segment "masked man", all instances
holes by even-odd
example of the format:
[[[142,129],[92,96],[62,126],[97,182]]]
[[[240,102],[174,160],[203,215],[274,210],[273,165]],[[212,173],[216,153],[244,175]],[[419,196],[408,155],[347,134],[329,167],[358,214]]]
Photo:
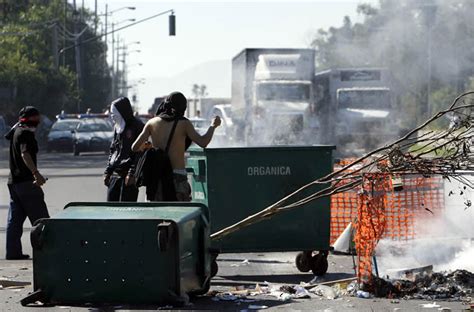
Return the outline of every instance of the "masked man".
[[[10,142],[9,160],[10,170],[8,185],[10,196],[10,205],[7,224],[6,243],[6,260],[16,260],[29,259],[28,255],[23,254],[22,250],[21,239],[24,221],[28,217],[32,225],[39,219],[49,217],[47,207],[44,201],[44,194],[41,187],[46,181],[44,177],[40,174],[37,168],[37,161],[38,145],[35,137],[35,133],[40,121],[40,114],[38,110],[30,105],[20,110],[19,117],[19,121],[5,136]]]
[[[121,201],[136,202],[138,195],[138,188],[135,184],[135,180],[134,176],[136,164],[138,160],[138,155],[131,150],[131,146],[141,132],[144,126],[142,122],[134,116],[132,107],[128,98],[123,97],[112,102],[110,111],[115,127],[114,138],[110,149],[110,153],[107,167],[104,176],[104,183],[108,188],[107,201]]]

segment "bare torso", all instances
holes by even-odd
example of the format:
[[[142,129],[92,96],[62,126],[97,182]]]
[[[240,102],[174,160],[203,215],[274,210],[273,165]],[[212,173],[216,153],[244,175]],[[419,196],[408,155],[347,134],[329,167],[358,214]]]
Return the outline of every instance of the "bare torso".
[[[184,157],[185,151],[186,127],[187,120],[179,120],[171,142],[168,155],[169,155],[173,169],[185,169],[185,161]],[[173,125],[174,121],[166,121],[158,117],[155,117],[149,121],[151,138],[153,147],[158,148],[164,151],[166,147]]]

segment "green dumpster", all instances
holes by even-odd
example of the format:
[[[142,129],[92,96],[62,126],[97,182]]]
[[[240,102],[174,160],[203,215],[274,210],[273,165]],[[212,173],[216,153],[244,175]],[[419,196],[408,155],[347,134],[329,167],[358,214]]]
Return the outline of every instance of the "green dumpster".
[[[209,213],[205,205],[194,203],[70,203],[62,212],[50,219],[40,219],[31,232],[31,241],[33,246],[34,292],[20,302],[25,305],[39,301],[48,304],[160,304],[181,302],[183,295],[201,294],[208,291],[210,284],[209,225]]]
[[[212,219],[211,228],[212,233],[231,225],[265,208],[306,184],[333,171],[333,154],[334,146],[321,146],[287,147],[274,147],[223,148],[191,149],[187,161],[188,171],[192,176],[193,201],[208,205]],[[303,251],[297,255],[296,263],[299,270],[305,272],[311,270],[319,276],[327,272],[327,254],[329,249],[330,229],[330,198],[326,197],[307,204],[295,210],[282,213],[272,218],[250,226],[229,235],[220,240],[211,242],[212,246],[224,253],[237,252],[260,252]],[[321,185],[315,187],[295,200],[325,187]],[[313,251],[321,251],[314,256]]]

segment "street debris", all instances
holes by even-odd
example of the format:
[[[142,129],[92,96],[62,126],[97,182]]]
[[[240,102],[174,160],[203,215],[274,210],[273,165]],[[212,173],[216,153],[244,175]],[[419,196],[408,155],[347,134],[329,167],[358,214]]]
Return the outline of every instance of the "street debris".
[[[401,279],[391,280],[382,279],[374,276],[373,279],[372,291],[375,297],[414,299],[430,300],[441,299],[452,299],[461,301],[468,298],[473,294],[474,284],[474,273],[464,270],[458,270],[451,272],[421,274],[416,276],[414,280]]]
[[[371,298],[371,294],[368,292],[360,290],[357,290],[356,294],[358,298],[362,298],[367,299]]]
[[[421,303],[421,307],[424,308],[440,308],[441,306],[437,304],[435,303],[437,302],[432,302],[434,303],[422,304]]]
[[[327,299],[333,300],[339,297],[339,292],[338,294],[337,290],[332,287],[324,285],[319,285],[309,290],[312,292]]]

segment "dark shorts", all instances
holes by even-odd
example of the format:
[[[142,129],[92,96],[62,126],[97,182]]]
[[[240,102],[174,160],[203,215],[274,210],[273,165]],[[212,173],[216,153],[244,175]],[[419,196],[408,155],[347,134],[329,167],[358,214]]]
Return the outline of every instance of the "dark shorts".
[[[179,174],[174,174],[174,183],[176,192],[177,200],[183,202],[188,202],[192,200],[191,193],[191,187],[188,181],[187,176]]]
[[[186,175],[176,174],[174,174],[174,183],[176,194],[177,201],[182,202],[189,202],[192,200],[191,193],[191,187],[189,183]],[[154,201],[163,201],[163,197],[162,190],[161,186],[158,186],[158,190],[155,197]]]

